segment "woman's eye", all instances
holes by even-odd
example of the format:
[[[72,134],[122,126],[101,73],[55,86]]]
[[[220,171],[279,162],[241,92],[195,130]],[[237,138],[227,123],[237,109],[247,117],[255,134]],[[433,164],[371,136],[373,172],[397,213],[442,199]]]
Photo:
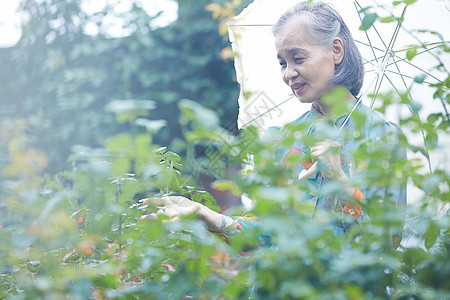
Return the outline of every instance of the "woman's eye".
[[[284,61],[280,61],[279,63],[282,68],[285,68],[286,66],[286,62]]]
[[[300,64],[304,62],[304,58],[295,58],[294,60],[296,64]]]

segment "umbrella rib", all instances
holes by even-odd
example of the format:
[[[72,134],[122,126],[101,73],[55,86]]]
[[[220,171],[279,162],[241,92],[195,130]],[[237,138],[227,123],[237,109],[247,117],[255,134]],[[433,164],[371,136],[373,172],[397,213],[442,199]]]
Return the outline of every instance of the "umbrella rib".
[[[387,65],[389,66],[393,64],[397,64],[397,63],[402,61],[408,64],[424,73],[441,83],[443,81],[433,75],[427,71],[413,64],[406,59],[404,58],[394,62]]]
[[[370,84],[368,89],[362,94],[360,96],[357,100],[356,104],[354,105],[352,109],[346,117],[343,122],[340,126],[339,131],[341,131],[350,118],[353,113],[358,106],[362,101],[365,96],[365,95],[367,91],[370,87],[375,79],[375,77]]]
[[[444,41],[442,42],[435,42],[426,44],[422,44],[422,47],[433,46],[435,47],[429,48],[426,48],[426,51],[432,50],[442,45],[442,44],[449,43],[449,41]],[[412,48],[410,47],[394,51],[397,52],[403,52],[408,50]],[[421,52],[422,53],[417,53],[419,54],[423,53]]]
[[[442,83],[442,81],[430,73],[422,69],[408,61],[407,58],[402,58],[397,62],[399,62],[403,61],[412,66],[418,69],[422,72],[428,75],[438,81]],[[417,57],[419,55],[425,53],[434,49],[440,46],[438,45],[431,48],[427,49],[426,49],[416,54]],[[389,63],[387,66],[387,67],[393,64],[394,63]],[[405,51],[403,50],[402,50],[400,51]]]
[[[444,102],[442,98],[440,96],[440,100],[444,110],[446,112],[447,120],[449,120],[449,117],[447,109]],[[401,72],[396,60],[394,58],[394,62],[398,71],[401,73]],[[403,76],[407,77],[404,75],[400,74],[401,77],[402,75],[402,79],[406,88],[407,88],[406,82],[404,81]],[[411,95],[409,90],[408,89],[408,93],[410,97],[410,99],[412,99],[412,95]],[[429,74],[428,73],[421,69],[417,67],[420,70],[427,74]],[[428,75],[432,76],[434,79],[435,77],[430,74]],[[431,171],[431,163],[430,165],[430,173]],[[420,119],[418,115],[417,115],[418,118],[420,122]],[[413,64],[410,65],[414,66]],[[438,79],[437,79],[438,81],[440,80]]]
[[[378,63],[377,57],[374,51],[374,48],[370,39],[368,35],[367,31],[365,31],[365,34],[368,41],[373,54],[376,61]],[[355,8],[357,12],[359,18],[362,23],[362,19],[360,15],[359,11],[357,7],[357,4],[361,7],[358,2],[359,1],[355,0],[354,3]]]
[[[362,58],[364,62],[363,61],[363,65],[369,64],[375,67],[376,66],[373,62],[375,61],[373,60],[368,60],[363,57],[364,58]]]
[[[378,94],[381,87],[382,82],[385,76],[385,71],[386,65],[387,63],[386,58],[388,54],[391,50],[395,43],[402,24],[403,22],[404,16],[407,6],[406,4],[405,6],[402,13],[401,20],[397,24],[393,35],[390,41],[382,60],[382,67],[380,71],[382,74],[379,84],[377,79],[376,90],[376,91],[373,97],[372,98],[370,107],[372,108],[374,104],[376,98]]]
[[[427,160],[430,173],[432,172],[431,160],[430,159],[429,151],[426,145],[426,143],[424,143],[424,148]],[[407,94],[411,102],[412,102],[413,99],[410,90],[407,85],[405,80],[404,79],[403,75],[401,75],[402,81],[406,89],[407,93]],[[413,110],[410,104],[407,104],[408,107],[412,114],[416,117],[419,122],[420,125],[422,125],[422,122],[418,113]],[[422,126],[420,126],[421,135],[422,135],[424,142],[426,138],[424,131]],[[399,73],[401,73],[401,71],[395,59],[394,58],[395,65]],[[392,81],[386,76],[387,77],[389,82],[393,85]]]
[[[423,46],[425,47],[431,45],[435,45],[437,46],[435,46],[431,48],[426,48],[425,50],[421,50],[423,51],[417,53],[416,56],[427,52],[439,47],[441,45],[436,45],[437,44],[443,44],[448,42],[438,42],[436,43],[424,44]],[[410,49],[410,48],[411,47],[399,50],[395,50],[394,53],[397,53],[406,51]],[[371,63],[372,62],[376,60],[374,59],[370,60],[363,58],[367,63]],[[394,63],[388,63],[387,66],[389,66],[393,64]],[[383,50],[373,47],[377,50],[381,51]],[[403,58],[400,60],[404,60],[407,58]],[[377,57],[380,58],[381,58],[381,56]]]
[[[385,51],[377,47],[373,46],[372,46],[369,44],[362,42],[358,40],[355,40],[355,42],[361,44],[365,46],[370,47],[374,49],[379,51],[383,52]]]
[[[432,170],[431,161],[429,151],[425,143],[424,144],[424,153],[427,160],[428,167],[431,174]],[[413,110],[410,104],[407,104],[408,109],[409,109],[412,114],[419,122],[422,125],[423,124],[418,113]],[[390,83],[399,96],[400,94],[400,93],[391,80],[386,76],[387,79]],[[420,129],[423,140],[425,141],[426,137],[425,136],[424,130],[421,125],[421,128]],[[408,89],[407,93],[408,93],[410,100],[412,100],[411,95],[409,89]]]
[[[397,72],[390,70],[386,70],[386,72],[387,72],[398,75],[404,77],[411,79],[415,79],[414,77],[407,75]],[[427,81],[423,81],[427,84],[431,85],[432,83]]]
[[[387,79],[393,88],[400,97],[401,95],[401,94],[399,90],[397,88],[393,83],[389,77],[387,75],[386,77]],[[413,111],[411,110],[411,106],[410,108],[408,104],[409,111],[410,110],[413,114]]]
[[[372,98],[370,106],[370,108],[373,108],[374,103],[378,95],[379,91],[381,87],[381,85],[385,76],[385,73],[383,72],[380,80],[380,76],[378,75],[377,81],[375,87],[376,91]]]
[[[420,43],[421,43],[420,39],[414,34],[411,31],[404,28],[402,29],[406,32]],[[430,53],[430,55],[431,55],[441,64],[442,64],[443,67],[448,74],[448,71],[445,66],[442,62],[440,58],[436,55],[434,53]],[[443,43],[445,43],[444,40]]]
[[[375,59],[369,60],[365,59],[367,64],[368,63],[369,63],[373,65],[373,62],[377,60]],[[379,56],[378,59],[380,59],[384,56]]]
[[[427,52],[439,47],[441,45],[436,45],[437,44],[443,44],[448,42],[438,42],[436,43],[424,44],[423,46],[425,47],[431,45],[435,45],[437,46],[435,46],[431,48],[426,48],[425,50],[421,50],[423,51],[417,53],[416,56]],[[411,48],[404,48],[406,49],[396,50],[393,52],[396,53],[407,51]],[[363,58],[367,63],[371,63],[376,60],[374,59],[370,60]],[[382,51],[381,49],[373,47],[377,50]],[[393,64],[394,63],[390,63],[386,65],[389,66]],[[405,60],[406,58],[401,59],[401,60]],[[381,58],[381,56],[377,57],[380,58]],[[367,44],[366,46],[368,46]]]
[[[290,100],[294,98],[294,96],[290,96],[290,97],[278,104],[254,118],[241,126],[244,127],[256,120],[265,115],[276,108],[277,108],[285,103]]]
[[[374,25],[371,26],[374,28],[374,29],[377,35],[385,47],[387,50],[388,48],[385,43],[378,31]],[[361,9],[362,7],[357,0],[354,1],[358,4],[358,5]]]
[[[411,100],[412,100],[412,96],[410,92],[410,90],[407,85],[405,79],[404,81],[404,77],[401,73],[401,71],[398,65],[396,60],[394,58],[393,61],[395,65],[397,70],[400,74],[402,81],[404,85]]]
[[[387,49],[388,49],[384,41],[378,31],[374,25],[371,27],[373,27],[377,35],[382,42],[383,44],[386,48]]]
[[[427,48],[423,50],[422,51],[417,53],[416,56],[427,52],[433,50],[438,47],[440,46],[438,45],[436,46],[435,46],[431,48]],[[406,51],[403,49],[399,51],[395,51],[397,52]],[[402,58],[402,60],[404,60],[407,58]],[[408,49],[405,50],[407,50],[410,49],[409,47]]]
[[[383,58],[383,63],[385,62],[386,56],[391,49],[393,48],[398,36],[401,26],[403,22],[405,13],[406,11],[407,5],[405,5],[401,17],[401,22],[400,20],[398,21],[392,37],[388,47]]]
[[[375,80],[375,77],[370,84],[368,88],[361,94],[356,103],[353,107],[352,109],[343,122],[340,126],[339,130],[341,130],[343,128],[350,118],[352,114],[357,107],[362,101],[366,94],[368,90],[371,86]],[[377,73],[377,77],[379,76]]]

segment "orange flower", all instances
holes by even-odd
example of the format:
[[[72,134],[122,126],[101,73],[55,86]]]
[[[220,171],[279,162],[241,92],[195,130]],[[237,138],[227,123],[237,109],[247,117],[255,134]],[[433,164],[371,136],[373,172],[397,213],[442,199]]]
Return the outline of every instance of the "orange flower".
[[[94,251],[96,248],[96,243],[97,237],[93,236],[92,236],[84,238],[78,245],[77,244],[76,250],[78,253],[88,255],[92,255]]]

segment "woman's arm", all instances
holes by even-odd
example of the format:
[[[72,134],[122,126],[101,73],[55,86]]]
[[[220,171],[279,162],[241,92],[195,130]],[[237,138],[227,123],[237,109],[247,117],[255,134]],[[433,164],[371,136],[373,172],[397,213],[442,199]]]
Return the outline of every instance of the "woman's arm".
[[[209,231],[214,232],[220,232],[223,224],[223,220],[225,216],[212,210],[205,206],[199,203],[197,203],[198,208],[197,211],[198,218],[203,221],[204,221]]]
[[[212,210],[205,206],[197,202],[195,202],[187,198],[180,196],[167,196],[160,198],[148,198],[141,200],[144,204],[157,206],[160,209],[155,213],[142,216],[141,219],[156,219],[161,214],[167,215],[171,220],[169,221],[174,221],[178,220],[180,216],[192,214],[196,215],[200,220],[204,221],[209,231],[216,232],[221,231],[223,219],[225,216]]]
[[[161,198],[148,198],[140,200],[146,204],[158,206],[159,210],[155,213],[142,216],[140,220],[148,219],[153,220],[157,218],[161,213],[171,218],[168,222],[173,222],[179,219],[183,215],[194,214],[201,220],[205,222],[207,229],[211,232],[216,233],[223,237],[229,243],[229,236],[248,228],[254,228],[259,226],[254,217],[245,215],[233,218],[216,212],[201,204],[181,196],[166,196]],[[270,246],[271,242],[271,237],[267,234],[260,234],[254,241],[256,242],[252,246]],[[253,239],[249,239],[251,242]]]

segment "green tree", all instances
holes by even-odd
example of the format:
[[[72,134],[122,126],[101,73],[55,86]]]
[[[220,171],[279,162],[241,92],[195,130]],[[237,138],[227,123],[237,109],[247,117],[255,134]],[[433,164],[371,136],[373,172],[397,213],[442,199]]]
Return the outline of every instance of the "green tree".
[[[179,1],[178,21],[166,27],[154,29],[150,25],[151,18],[136,4],[125,17],[126,27],[134,29],[131,35],[123,38],[109,38],[103,32],[96,36],[87,36],[82,29],[90,22],[98,22],[101,27],[101,15],[110,13],[110,7],[92,16],[85,13],[81,7],[82,1],[51,0],[42,2],[25,1],[20,9],[29,16],[29,21],[24,25],[22,38],[16,46],[1,50],[0,57],[2,68],[0,72],[2,113],[0,117],[4,120],[28,119],[28,133],[31,140],[49,156],[49,170],[55,172],[67,168],[66,159],[73,144],[79,144],[100,147],[106,138],[128,125],[118,125],[110,114],[105,114],[103,109],[108,102],[115,99],[155,100],[158,110],[150,119],[168,119],[167,127],[154,138],[159,142],[169,144],[182,138],[180,127],[173,120],[178,119],[177,101],[184,98],[194,99],[217,112],[224,126],[231,130],[237,129],[234,120],[237,113],[237,103],[238,87],[233,78],[234,71],[232,62],[224,62],[220,55],[222,48],[228,44],[219,34],[218,25],[204,8],[210,1]],[[183,143],[179,141],[177,149],[183,151]]]

